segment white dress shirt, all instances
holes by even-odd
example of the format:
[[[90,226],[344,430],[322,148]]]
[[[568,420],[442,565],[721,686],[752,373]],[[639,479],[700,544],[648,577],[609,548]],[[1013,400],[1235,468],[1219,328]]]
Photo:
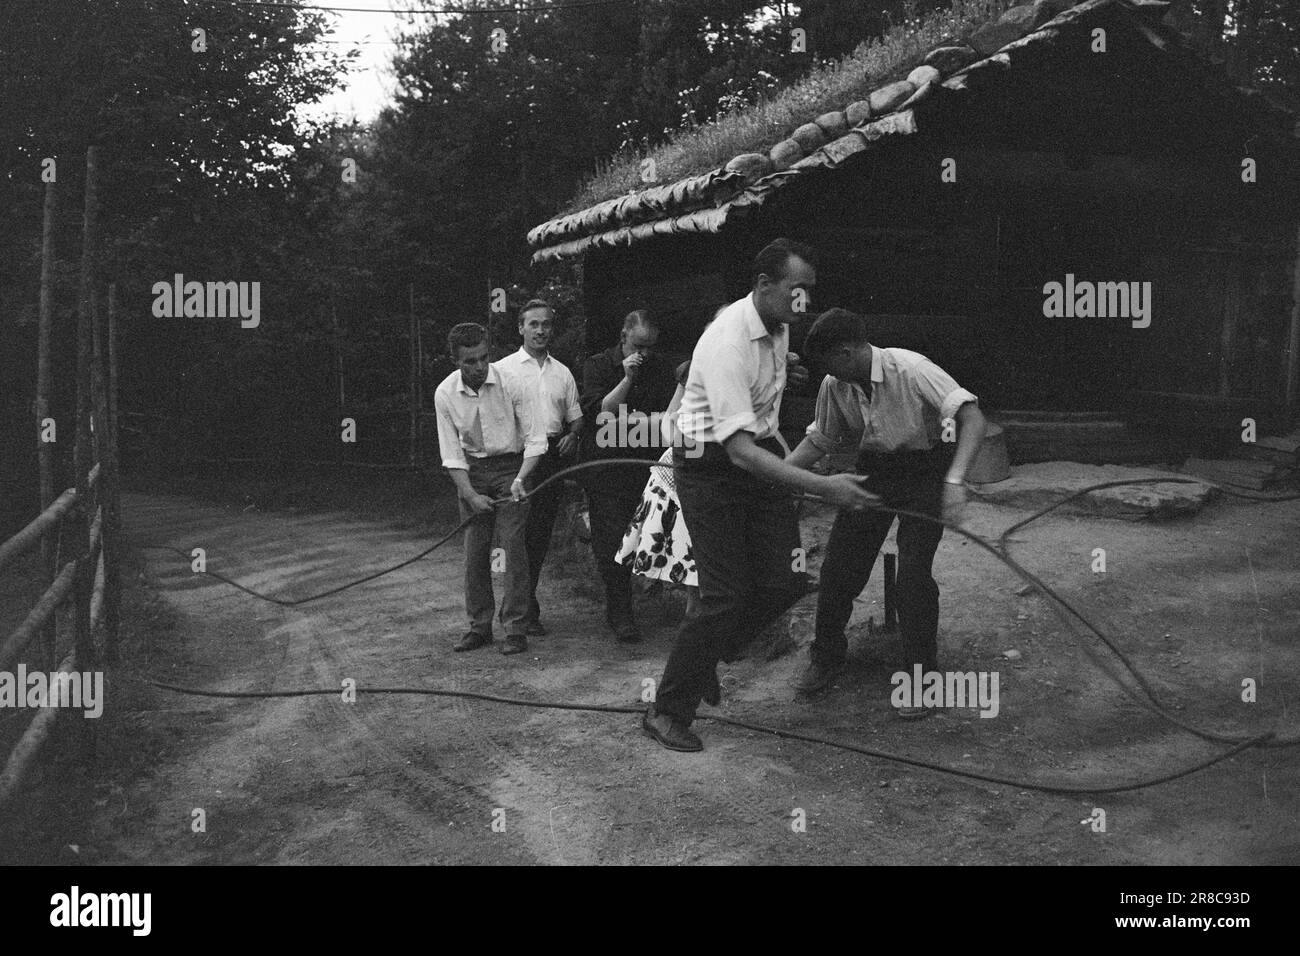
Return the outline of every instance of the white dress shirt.
[[[467,459],[522,452],[525,459],[546,453],[546,439],[536,419],[526,386],[508,373],[503,374],[495,364],[489,366],[487,378],[476,393],[465,385],[460,370],[454,371],[438,385],[434,397],[442,464],[449,469],[468,469]]]
[[[567,425],[583,417],[576,382],[570,370],[548,353],[540,363],[521,346],[518,351],[502,358],[496,364],[529,385],[535,394],[533,406],[547,437],[555,437],[567,431]]]
[[[814,422],[806,429],[811,443],[826,454],[856,451],[881,452],[928,450],[942,439],[942,421],[955,416],[959,407],[968,402],[978,402],[977,396],[957,384],[948,373],[921,354],[905,349],[872,347],[871,397],[858,385],[826,375],[819,391]]]
[[[769,333],[756,309],[752,293],[724,308],[703,332],[696,345],[678,416],[678,427],[684,436],[698,442],[722,443],[738,431],[749,431],[757,441],[777,436],[781,399],[786,380],[786,361],[788,350],[788,326],[783,323],[775,334]]]

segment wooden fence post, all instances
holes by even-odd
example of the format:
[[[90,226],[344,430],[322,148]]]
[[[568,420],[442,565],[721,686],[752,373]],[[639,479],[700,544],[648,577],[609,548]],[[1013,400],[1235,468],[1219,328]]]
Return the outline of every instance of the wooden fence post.
[[[54,500],[54,473],[53,444],[43,440],[44,422],[49,415],[51,380],[51,334],[53,305],[52,272],[54,223],[57,199],[55,182],[47,182],[45,191],[41,255],[38,343],[38,370],[35,412],[39,476],[40,511],[44,512]],[[59,570],[56,566],[57,528],[42,536],[41,550],[46,586],[52,584]],[[56,665],[57,624],[52,616],[42,630],[41,643],[46,669],[52,671]]]
[[[414,286],[412,282],[408,286],[410,357],[409,414],[409,464],[415,466],[418,444],[419,384],[419,347],[417,321],[414,300]]]
[[[345,460],[345,448],[339,437],[343,418],[345,413],[344,362],[343,356],[341,331],[336,304],[331,294],[331,309],[338,397],[338,411],[333,424],[333,429],[337,458],[340,463]]]
[[[97,148],[91,145],[86,152],[83,239],[77,331],[77,424],[74,464],[77,498],[71,538],[78,563],[74,617],[75,627],[75,647],[74,668],[79,671],[92,669],[94,661],[94,648],[90,625],[90,603],[94,569],[89,557],[89,531],[93,509],[88,484],[91,451],[89,430],[90,406],[90,371],[92,315],[97,306],[95,292],[95,259],[97,236]]]

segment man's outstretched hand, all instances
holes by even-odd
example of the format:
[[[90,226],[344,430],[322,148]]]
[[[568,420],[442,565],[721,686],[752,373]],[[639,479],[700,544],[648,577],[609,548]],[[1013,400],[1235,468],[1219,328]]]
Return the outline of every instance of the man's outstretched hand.
[[[839,474],[827,477],[823,488],[822,497],[842,510],[860,511],[879,506],[883,503],[880,497],[865,490],[866,477],[846,474]]]
[[[484,514],[493,511],[495,506],[492,498],[478,493],[474,493],[467,496],[462,496],[462,499],[474,514]]]

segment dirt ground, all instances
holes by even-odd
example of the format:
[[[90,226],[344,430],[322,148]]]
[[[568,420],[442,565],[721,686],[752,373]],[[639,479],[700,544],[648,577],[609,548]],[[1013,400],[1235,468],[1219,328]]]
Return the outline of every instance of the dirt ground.
[[[603,631],[597,581],[583,547],[562,549],[544,571],[543,617],[551,632],[522,656],[449,650],[463,630],[459,542],[455,539],[426,560],[339,596],[292,610],[261,603],[191,569],[176,554],[144,550],[132,575],[125,661],[110,673],[110,706],[96,728],[98,755],[86,769],[68,755],[87,745],[74,721],[64,721],[54,758],[0,825],[3,862],[562,864],[618,863],[1275,864],[1300,862],[1300,750],[1252,750],[1177,782],[1112,797],[1063,797],[997,786],[701,721],[703,754],[668,753],[641,735],[635,716],[524,709],[435,697],[381,696],[222,700],[182,696],[129,683],[132,674],[226,691],[394,685],[471,690],[535,699],[637,704],[645,678],[659,678],[683,605],[676,594],[641,599],[644,644],[619,646]],[[879,567],[859,602],[851,636],[852,667],[830,692],[812,701],[796,699],[791,687],[807,653],[723,666],[724,714],[948,764],[1037,781],[1115,783],[1175,770],[1221,749],[1178,730],[1130,702],[1096,666],[1093,640],[1071,631],[1003,565],[949,533],[934,563],[942,592],[941,667],[1000,672],[1000,712],[994,719],[955,709],[915,723],[897,720],[888,700],[897,644],[868,634],[867,618],[882,619]],[[1113,635],[1184,719],[1226,732],[1295,731],[1300,703],[1300,503],[1256,504],[1228,500],[1192,518],[1160,523],[1052,515],[1020,533],[1012,553]],[[124,501],[129,541],[205,547],[210,567],[255,588],[285,596],[307,595],[421,551],[428,539],[403,528],[335,513],[290,516],[137,492]],[[968,526],[988,539],[1029,512],[974,502]],[[813,599],[798,607],[792,629],[801,646],[811,638]],[[805,517],[804,544],[824,542],[829,514]],[[1240,700],[1246,676],[1258,682],[1258,703]],[[1091,571],[1094,548],[1106,549],[1107,573]],[[1105,833],[1088,826],[1095,807],[1106,811]],[[435,506],[450,528],[454,506],[445,499]],[[193,832],[194,810],[204,810],[205,832]]]

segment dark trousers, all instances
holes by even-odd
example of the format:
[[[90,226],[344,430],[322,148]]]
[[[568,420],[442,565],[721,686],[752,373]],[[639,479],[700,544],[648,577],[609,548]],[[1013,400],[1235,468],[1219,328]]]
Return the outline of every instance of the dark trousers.
[[[793,570],[799,540],[796,505],[788,491],[759,480],[731,463],[721,445],[705,444],[702,456],[687,460],[679,449],[675,454],[678,493],[699,576],[699,601],[693,613],[683,622],[656,693],[655,710],[687,722],[693,721],[699,702],[716,679],[717,661],[736,659],[747,643],[807,592]],[[779,444],[760,444],[781,456]]]
[[[939,588],[932,575],[932,562],[943,533],[943,525],[874,508],[864,512],[841,511],[834,521],[821,570],[814,641],[810,649],[813,661],[836,667],[845,660],[847,645],[845,632],[855,600],[866,585],[878,554],[896,517],[899,523],[897,532],[898,562],[895,590],[900,629],[908,666],[919,663],[927,670],[937,670],[937,635],[939,611]],[[862,455],[858,463],[858,472],[867,476],[867,490],[881,496],[886,506],[937,516],[942,512],[943,476],[952,459],[953,446],[941,444],[929,451]]]
[[[529,570],[529,581],[527,621],[536,622],[540,615],[540,607],[536,597],[536,591],[541,573],[549,548],[553,529],[563,492],[563,480],[550,484],[538,494],[529,498],[530,509],[526,530],[526,547]],[[560,435],[549,439],[547,452],[541,457],[528,479],[530,490],[566,466],[558,454],[557,447]]]
[[[492,579],[492,548],[494,533],[503,558],[501,570],[504,588],[500,617],[507,636],[522,636],[526,625],[527,595],[527,559],[525,547],[525,527],[529,511],[529,503],[501,502],[493,511],[475,516],[466,527],[464,537],[465,567],[465,603],[470,631],[491,637],[495,604]],[[511,484],[522,463],[522,454],[507,454],[484,458],[470,458],[468,473],[471,486],[477,492],[492,498],[509,497]],[[471,515],[469,507],[460,501],[460,510],[463,521]]]
[[[593,556],[606,592],[606,619],[612,624],[632,620],[631,586],[631,564],[623,564],[615,560],[630,522],[641,501],[641,490],[619,486],[618,479],[626,476],[611,474],[609,486],[604,488],[588,487],[587,491]]]

